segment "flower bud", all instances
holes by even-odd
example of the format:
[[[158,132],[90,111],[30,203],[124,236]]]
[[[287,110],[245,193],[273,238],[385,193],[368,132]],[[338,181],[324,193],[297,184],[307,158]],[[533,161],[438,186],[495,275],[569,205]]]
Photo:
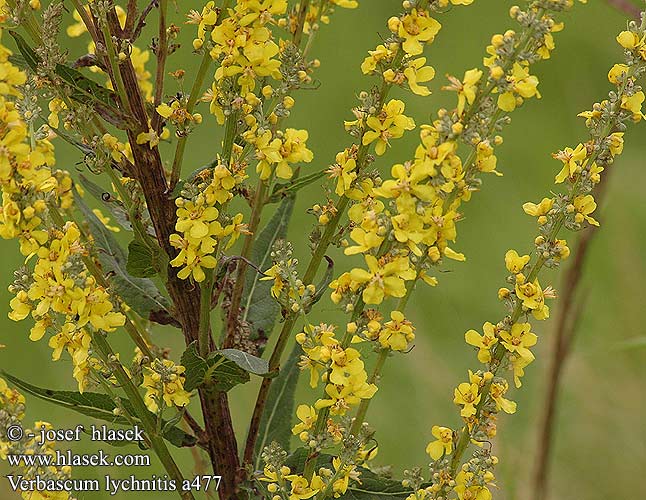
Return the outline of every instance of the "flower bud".
[[[396,33],[399,29],[401,22],[399,18],[394,16],[388,20],[388,28],[391,32]]]

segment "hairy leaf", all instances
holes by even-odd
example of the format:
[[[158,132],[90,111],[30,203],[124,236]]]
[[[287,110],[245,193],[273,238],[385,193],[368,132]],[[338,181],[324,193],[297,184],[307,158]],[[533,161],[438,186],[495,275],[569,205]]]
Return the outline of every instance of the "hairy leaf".
[[[150,279],[133,277],[126,269],[128,257],[113,235],[98,219],[76,192],[75,201],[89,225],[98,253],[99,260],[105,273],[111,275],[110,280],[115,292],[138,314],[145,318],[154,318],[160,316],[170,316],[168,310],[170,303],[159,291],[155,285]]]
[[[217,351],[214,351],[207,360],[208,368],[205,374],[205,383],[217,391],[227,392],[237,385],[247,383],[250,379],[249,373]]]
[[[234,362],[238,366],[249,373],[261,376],[267,376],[269,373],[269,368],[267,360],[262,359],[240,350],[236,349],[224,349],[219,351],[220,354],[229,360]]]
[[[204,383],[205,375],[208,368],[208,365],[205,359],[199,356],[197,341],[193,341],[186,349],[182,355],[181,359],[181,363],[185,368],[185,377],[184,386],[185,390],[190,391],[194,390]]]
[[[191,391],[205,384],[215,390],[226,392],[238,385],[250,381],[250,373],[261,376],[268,376],[268,365],[266,361],[236,349],[227,349],[212,352],[207,359],[200,357],[196,340],[190,344],[182,355],[181,362],[186,369],[184,386],[186,390]]]
[[[21,390],[38,398],[59,406],[69,409],[86,416],[116,424],[130,426],[130,421],[123,416],[118,416],[114,414],[116,406],[112,399],[105,394],[90,392],[58,391],[38,387],[11,375],[4,371],[0,371],[3,377]],[[164,426],[163,437],[176,447],[191,447],[197,444],[196,438],[175,426]],[[134,414],[131,403],[122,399],[121,404],[128,413]]]
[[[270,335],[280,311],[280,307],[272,297],[270,291],[272,285],[270,281],[261,281],[262,275],[255,272],[249,272],[246,279],[245,292],[242,302],[242,321],[247,322],[251,330],[251,339],[259,344],[259,349],[261,353],[265,344],[261,342]],[[273,216],[258,236],[254,244],[251,257],[252,262],[263,271],[267,270],[271,265],[271,253],[274,243],[278,240],[286,237],[294,206],[294,197],[287,197],[280,205]]]
[[[154,266],[153,261],[154,257],[150,249],[145,245],[133,239],[128,246],[128,256],[126,269],[133,277],[146,278],[156,276],[157,272]]]

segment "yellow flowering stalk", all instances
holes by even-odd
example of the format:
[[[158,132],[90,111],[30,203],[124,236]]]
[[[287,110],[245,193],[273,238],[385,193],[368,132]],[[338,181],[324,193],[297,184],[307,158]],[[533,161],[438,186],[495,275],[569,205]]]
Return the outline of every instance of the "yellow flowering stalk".
[[[364,92],[359,95],[361,106],[354,110],[356,120],[345,123],[350,134],[358,138],[359,143],[337,154],[337,164],[327,170],[336,181],[336,192],[341,197],[330,213],[316,205],[314,211],[325,230],[323,234],[315,233],[313,241],[318,244],[303,278],[304,283],[311,282],[342,216],[350,201],[366,199],[374,186],[371,179],[359,180],[357,176],[367,165],[371,145],[375,143],[375,154],[383,155],[391,140],[401,137],[405,131],[414,128],[414,122],[404,115],[405,105],[401,100],[386,100],[389,89],[394,85],[406,86],[421,93],[416,80],[428,78],[431,70],[427,69],[415,78],[410,69],[422,68],[413,58],[420,55],[424,44],[432,42],[440,27],[439,23],[431,17],[428,2],[422,2],[418,5],[405,4],[406,11],[398,17],[390,18],[388,28],[391,33],[387,46],[380,46],[368,56],[362,65],[363,73],[378,75],[382,82],[381,88],[377,87],[370,93]],[[397,258],[388,254],[379,262],[371,255],[366,255],[367,270],[356,268],[348,275],[338,279],[348,282],[345,289],[355,291],[362,286],[364,301],[369,304],[380,304],[386,296],[403,297],[406,293],[405,280],[412,280],[416,274],[410,266],[408,257]],[[345,385],[327,384],[324,397],[315,404],[315,408],[323,410],[318,417],[314,435],[319,437],[327,420],[328,413],[343,415],[350,406],[370,399],[374,393],[373,386],[367,385],[368,376],[362,368],[355,381]],[[270,382],[266,380],[260,390],[245,451],[246,460],[251,460],[256,437],[255,425],[259,423]],[[381,245],[383,238],[366,232],[368,225],[352,231],[358,245],[348,253],[359,253]],[[292,315],[283,326],[278,343],[270,361],[270,370],[277,366],[286,340],[298,316]],[[347,355],[348,344],[356,329],[351,322],[340,343],[343,357]],[[305,472],[305,479],[309,481],[313,473],[310,456]],[[315,363],[332,363],[327,360],[312,360],[306,364],[316,371]],[[429,2],[434,10],[443,6],[438,3]],[[396,76],[409,74],[410,80]],[[312,335],[314,330],[310,327],[305,331]],[[314,446],[319,449],[319,443],[314,439]],[[331,365],[323,372],[329,373]],[[344,465],[351,465],[344,459]]]
[[[570,254],[566,242],[557,237],[563,228],[577,231],[586,224],[599,225],[590,215],[594,210],[592,191],[600,181],[600,175],[623,150],[623,132],[630,121],[638,122],[642,120],[641,97],[643,93],[637,82],[646,70],[645,60],[640,51],[642,45],[632,40],[643,40],[645,26],[631,23],[630,29],[621,33],[616,40],[625,50],[625,63],[618,72],[615,66],[609,75],[609,81],[616,86],[607,99],[594,105],[593,110],[581,113],[590,132],[590,140],[573,148],[567,148],[552,156],[564,164],[555,184],[566,184],[565,191],[536,203],[527,203],[522,207],[526,213],[538,219],[539,233],[535,241],[536,253],[534,258],[510,249],[505,256],[505,264],[509,273],[508,282],[515,284],[514,289],[503,288],[497,293],[509,311],[498,324],[485,323],[483,336],[471,329],[465,336],[467,343],[478,348],[478,360],[485,366],[475,372],[469,372],[469,382],[460,383],[455,390],[455,402],[461,409],[464,426],[454,431],[449,429],[444,432],[444,441],[440,441],[438,427],[433,427],[433,436],[438,439],[430,443],[427,450],[434,462],[431,466],[431,485],[421,490],[431,498],[445,497],[452,489],[459,498],[491,498],[491,484],[494,479],[492,468],[498,461],[487,448],[476,447],[470,459],[462,463],[471,442],[479,446],[496,435],[496,416],[498,412],[515,413],[517,404],[505,398],[509,386],[506,371],[513,380],[516,387],[520,387],[525,368],[536,359],[531,349],[539,340],[528,320],[530,313],[536,321],[546,319],[549,313],[544,299],[556,297],[552,288],[542,289],[538,281],[539,274],[544,267],[555,267]],[[443,442],[451,444],[440,449]]]

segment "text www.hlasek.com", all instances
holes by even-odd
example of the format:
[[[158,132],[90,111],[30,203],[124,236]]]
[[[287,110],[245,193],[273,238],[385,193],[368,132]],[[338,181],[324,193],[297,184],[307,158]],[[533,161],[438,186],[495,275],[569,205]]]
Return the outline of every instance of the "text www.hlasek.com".
[[[141,454],[116,455],[113,457],[100,450],[95,454],[86,454],[82,455],[74,454],[69,450],[64,452],[58,450],[53,454],[7,455],[7,461],[10,466],[16,467],[20,466],[33,467],[63,467],[70,466],[74,467],[99,466],[106,467],[115,466],[119,467],[123,466],[128,467],[146,467],[150,466],[150,456]]]

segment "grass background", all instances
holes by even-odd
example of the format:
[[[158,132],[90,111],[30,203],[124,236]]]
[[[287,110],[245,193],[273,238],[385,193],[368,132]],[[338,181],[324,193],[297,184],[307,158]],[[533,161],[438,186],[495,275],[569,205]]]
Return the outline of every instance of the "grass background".
[[[549,154],[585,139],[585,127],[576,114],[607,94],[606,72],[622,55],[613,37],[625,26],[626,17],[599,0],[565,14],[565,31],[556,34],[557,48],[551,59],[535,66],[543,99],[529,101],[513,115],[513,124],[504,131],[505,143],[497,150],[502,177],[487,176],[483,189],[465,207],[456,248],[468,256],[466,263],[450,263],[437,288],[419,287],[407,311],[417,327],[416,347],[410,354],[391,359],[368,418],[378,430],[379,464],[393,464],[395,471],[428,462],[423,450],[433,424],[460,426],[452,398],[453,387],[465,378],[466,368],[475,366],[475,356],[462,340],[464,332],[487,321],[495,322],[505,314],[495,295],[505,274],[503,256],[508,247],[530,253],[535,232],[534,221],[522,213],[521,204],[538,200],[550,190],[558,165]],[[557,419],[551,481],[551,497],[590,500],[633,498],[646,490],[645,470],[646,364],[642,316],[646,302],[646,205],[644,201],[646,138],[642,124],[627,131],[625,152],[614,167],[601,228],[594,240],[583,283],[587,300],[573,353],[565,369]],[[399,11],[398,1],[364,0],[358,10],[339,10],[317,39],[313,53],[323,61],[317,76],[322,84],[317,91],[300,92],[289,126],[308,129],[315,160],[307,169],[317,170],[333,162],[334,154],[350,143],[342,125],[356,101],[355,95],[373,83],[360,74],[359,63],[384,33],[384,20]],[[491,35],[514,27],[506,13],[513,2],[479,0],[467,8],[455,8],[438,18],[444,27],[426,54],[438,73],[431,86],[435,93],[426,99],[396,91],[418,124],[429,122],[439,106],[452,106],[453,96],[440,91],[446,73],[461,77],[465,70],[479,65]],[[522,390],[510,394],[519,403],[516,415],[501,417],[495,448],[502,461],[497,471],[497,499],[526,499],[535,452],[535,433],[542,403],[552,321],[535,325],[541,340],[535,349],[537,361],[529,367]],[[8,346],[0,351],[0,368],[46,387],[75,389],[68,360],[52,364],[46,342],[32,343],[28,340],[29,322],[14,323],[6,318],[10,294],[5,290],[21,260],[14,242],[2,242],[0,342]],[[216,154],[221,131],[208,119],[191,140],[185,162],[186,172],[204,163]],[[300,196],[290,234],[299,255],[304,255],[312,220],[304,210],[315,201],[321,201],[320,187],[314,185]],[[89,421],[29,397],[27,421],[46,419],[61,429]],[[232,391],[234,420],[242,440],[256,389],[255,381]],[[413,131],[375,163],[383,172],[412,155],[418,137]],[[155,329],[156,342],[172,346],[175,360],[182,354],[181,340],[174,329]],[[80,159],[76,152],[58,143],[58,166],[74,171]],[[169,69],[183,67],[190,77],[198,59],[177,54],[169,60]],[[321,303],[316,320],[331,322],[344,320],[327,300]],[[147,477],[162,470],[156,465],[149,470],[126,469],[110,471],[111,475]],[[173,19],[179,26],[186,10],[202,6],[193,0],[182,4]],[[191,455],[184,450],[176,454],[188,476],[192,465]],[[106,470],[76,469],[76,477],[102,477]],[[562,287],[557,273],[549,271],[541,283]],[[98,447],[86,440],[72,448],[77,452],[90,452]],[[0,482],[0,498],[15,498],[4,478]],[[311,402],[318,396],[303,387],[298,401]],[[362,258],[337,260],[338,267],[358,265]],[[107,493],[86,493],[79,498],[108,499]],[[188,51],[193,30],[189,26],[182,35]],[[140,493],[141,498],[173,497],[169,494]],[[83,54],[81,43],[74,43],[71,56]],[[117,341],[125,353],[131,352],[127,341]],[[627,347],[627,341],[642,339],[641,346]],[[0,464],[0,475],[8,474],[5,464]]]

